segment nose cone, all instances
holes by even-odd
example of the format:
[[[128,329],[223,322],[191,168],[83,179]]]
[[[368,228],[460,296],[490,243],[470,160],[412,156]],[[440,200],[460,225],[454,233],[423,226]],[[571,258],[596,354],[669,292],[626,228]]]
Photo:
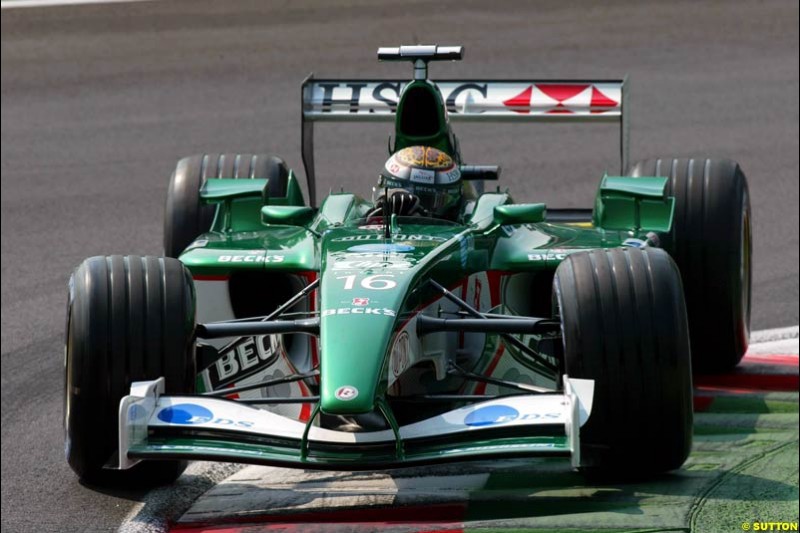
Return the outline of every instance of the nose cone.
[[[428,267],[440,257],[454,257],[457,266],[460,257],[452,254],[458,244],[455,240],[450,246],[442,246],[454,234],[454,228],[446,225],[433,227],[408,226],[403,233],[396,233],[388,240],[373,226],[336,228],[326,233],[322,246],[322,272],[320,288],[320,370],[321,377],[320,408],[327,414],[358,414],[373,411],[376,405],[376,396],[386,384],[390,343],[398,326],[398,316],[412,287],[419,283]]]
[[[341,230],[334,233],[324,245],[323,274],[320,287],[320,363],[321,383],[320,399],[322,412],[330,414],[356,414],[369,412],[375,409],[375,399],[381,383],[386,379],[386,357],[399,312],[412,279],[416,260],[413,253],[416,247],[378,241],[381,235],[373,230],[357,232]]]
[[[320,336],[321,340],[321,409],[326,414],[354,414],[370,412],[374,409],[377,389],[383,375],[384,360],[396,316],[396,307],[370,303],[366,297],[351,297],[348,302],[338,302],[330,306],[323,305]]]

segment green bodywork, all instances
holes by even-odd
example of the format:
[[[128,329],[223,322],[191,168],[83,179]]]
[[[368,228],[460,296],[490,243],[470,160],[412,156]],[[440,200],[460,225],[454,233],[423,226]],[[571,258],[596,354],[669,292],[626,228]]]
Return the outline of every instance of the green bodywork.
[[[389,344],[401,323],[422,303],[435,295],[424,282],[430,278],[448,287],[471,274],[490,271],[509,273],[553,271],[568,253],[590,249],[619,247],[629,238],[646,239],[646,232],[670,229],[672,201],[658,200],[670,204],[659,221],[651,211],[646,215],[630,216],[629,202],[654,200],[652,189],[638,191],[631,187],[619,194],[621,201],[602,199],[603,215],[595,219],[604,223],[612,221],[613,230],[589,223],[533,223],[500,225],[496,221],[539,213],[544,216],[543,205],[518,210],[508,193],[487,193],[480,196],[458,223],[417,218],[394,220],[392,235],[387,239],[381,226],[363,218],[372,204],[352,194],[331,194],[304,225],[260,225],[261,203],[246,196],[220,201],[215,224],[218,229],[199,238],[201,246],[190,247],[180,259],[196,275],[227,275],[241,269],[280,272],[317,272],[321,280],[319,292],[321,377],[320,398],[322,412],[333,414],[370,413],[387,390]],[[337,400],[334,392],[345,385],[359,389],[358,397],[348,401]],[[361,252],[363,245],[409,250],[401,252]],[[370,296],[370,303],[366,310],[350,306],[354,297]],[[259,221],[258,230],[250,220],[239,222],[246,211]],[[621,220],[630,220],[633,226],[624,230],[617,226]]]
[[[614,177],[606,175],[602,178],[596,199],[593,214],[593,224],[607,230],[623,230],[668,232],[671,227],[675,201],[665,193],[668,177]]]
[[[569,253],[651,243],[650,232],[665,233],[671,228],[675,200],[665,195],[666,178],[602,177],[592,215],[578,222],[552,222],[544,204],[515,204],[509,192],[490,192],[465,200],[456,221],[391,216],[387,235],[382,217],[366,219],[374,205],[354,193],[330,194],[319,207],[305,205],[295,175],[290,173],[285,197],[270,197],[268,180],[207,179],[200,193],[202,201],[217,206],[212,229],[199,237],[179,258],[195,276],[227,276],[239,271],[297,274],[321,280],[315,296],[320,319],[319,352],[319,397],[306,428],[306,435],[316,413],[351,416],[380,410],[397,435],[396,421],[387,409],[392,344],[402,327],[424,306],[442,296],[426,282],[431,279],[446,287],[454,287],[473,274],[544,274],[545,280]],[[309,451],[305,436],[300,442],[263,444],[201,439],[153,438],[130,453],[146,458],[196,456],[268,463],[336,468],[373,467],[480,457],[494,450],[514,450],[522,454],[570,454],[564,435],[519,437],[437,444],[406,450],[398,437],[396,450],[360,452],[345,449]],[[408,84],[398,104],[394,150],[420,144],[439,147],[460,162],[439,89],[425,79]],[[437,130],[423,138],[403,131],[401,120],[410,90],[427,91],[438,102]],[[486,335],[486,347],[481,358],[491,357],[499,343],[498,335]],[[359,391],[355,397],[345,398],[336,393],[345,387]],[[549,288],[540,296],[549,308],[551,296]],[[515,313],[501,302],[500,313]],[[509,345],[512,357],[524,357]]]
[[[428,80],[414,80],[407,85],[404,90],[404,96],[399,100],[396,116],[398,117],[395,126],[395,139],[394,152],[410,146],[428,146],[438,148],[446,153],[454,155],[456,161],[460,160],[459,154],[455,153],[456,144],[450,130],[447,118],[446,107],[441,94],[436,85]],[[411,104],[406,96],[414,91],[428,93],[436,103],[435,108],[435,122],[437,126],[430,135],[414,135],[403,129],[401,118],[408,112],[415,112],[405,108]]]

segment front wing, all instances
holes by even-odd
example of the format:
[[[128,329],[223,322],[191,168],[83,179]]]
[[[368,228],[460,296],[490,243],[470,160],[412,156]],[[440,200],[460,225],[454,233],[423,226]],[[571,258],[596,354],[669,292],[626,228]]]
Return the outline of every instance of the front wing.
[[[231,400],[199,396],[164,396],[164,379],[133,383],[130,395],[121,400],[119,415],[119,456],[112,468],[127,469],[144,459],[185,459],[239,462],[287,467],[333,470],[369,470],[468,460],[513,457],[554,456],[570,457],[574,467],[580,464],[580,428],[591,414],[594,381],[564,378],[564,393],[517,395],[493,399],[452,410],[419,422],[386,430],[354,433],[326,429],[313,425],[314,416],[307,422],[302,422]]]

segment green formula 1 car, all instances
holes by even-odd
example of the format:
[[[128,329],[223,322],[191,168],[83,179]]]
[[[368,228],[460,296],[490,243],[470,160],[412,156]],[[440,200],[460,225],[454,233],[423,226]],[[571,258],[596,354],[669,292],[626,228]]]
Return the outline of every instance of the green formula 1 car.
[[[462,47],[404,46],[379,49],[380,60],[413,62],[413,80],[305,80],[302,89],[302,137],[308,202],[294,173],[276,156],[241,154],[198,155],[180,160],[169,184],[164,237],[166,257],[111,256],[86,259],[70,279],[66,345],[65,429],[67,461],[80,478],[94,484],[164,483],[179,475],[187,459],[202,459],[321,469],[377,469],[487,458],[564,456],[578,469],[603,475],[647,475],[680,467],[689,453],[692,433],[692,371],[722,371],[736,365],[748,347],[751,259],[750,211],[746,179],[735,161],[667,158],[628,164],[625,81],[428,80],[429,61],[462,59]],[[515,203],[510,192],[485,192],[484,182],[499,180],[499,166],[465,164],[449,123],[458,121],[607,122],[620,124],[621,176],[602,176],[592,209],[547,209],[543,203]],[[394,142],[373,199],[342,192],[316,201],[312,127],[321,121],[394,121]]]

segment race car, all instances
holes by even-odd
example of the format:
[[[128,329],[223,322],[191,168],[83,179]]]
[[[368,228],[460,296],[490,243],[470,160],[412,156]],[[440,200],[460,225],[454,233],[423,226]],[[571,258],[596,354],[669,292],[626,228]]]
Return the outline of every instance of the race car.
[[[746,351],[749,331],[751,268],[750,209],[746,179],[738,164],[730,160],[659,158],[628,165],[626,80],[429,80],[429,62],[462,59],[463,46],[418,45],[379,49],[379,60],[412,62],[412,81],[306,79],[302,87],[302,152],[307,184],[305,196],[295,173],[279,157],[255,154],[203,154],[180,160],[169,183],[164,230],[165,257],[116,256],[87,258],[74,272],[69,283],[65,361],[65,447],[68,463],[84,482],[101,485],[168,483],[181,474],[187,460],[214,460],[314,469],[369,470],[458,461],[515,457],[565,457],[580,471],[610,477],[646,476],[680,467],[690,451],[692,432],[692,373],[724,371],[736,365]],[[593,207],[585,209],[547,208],[544,203],[517,203],[500,187],[486,193],[485,181],[502,183],[500,166],[466,164],[450,123],[461,121],[606,122],[620,125],[620,176],[602,175]],[[394,121],[393,141],[373,199],[342,191],[317,201],[313,141],[315,123],[326,121]]]

